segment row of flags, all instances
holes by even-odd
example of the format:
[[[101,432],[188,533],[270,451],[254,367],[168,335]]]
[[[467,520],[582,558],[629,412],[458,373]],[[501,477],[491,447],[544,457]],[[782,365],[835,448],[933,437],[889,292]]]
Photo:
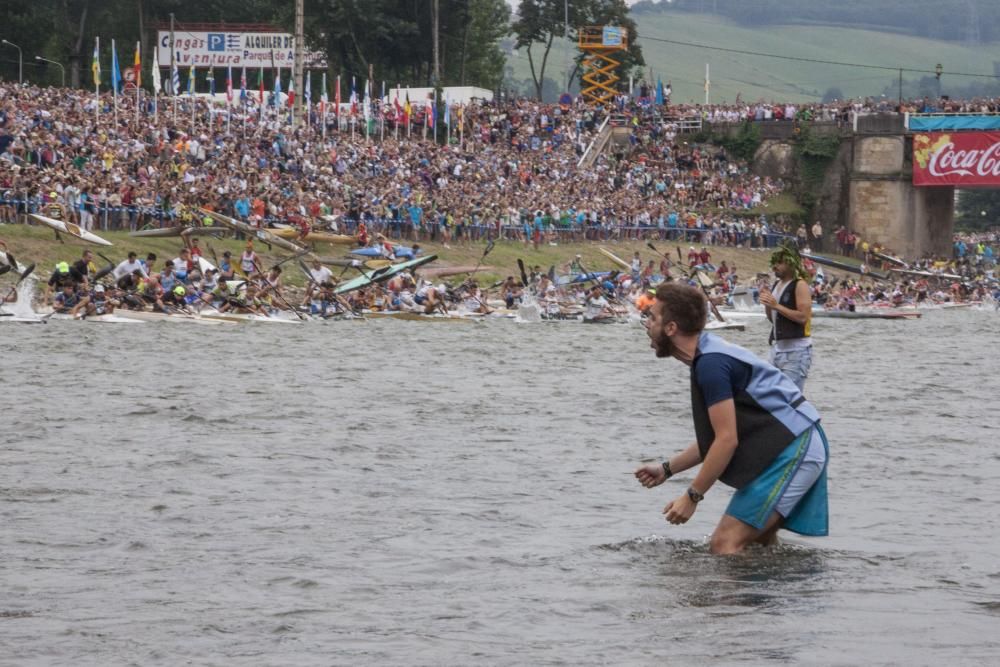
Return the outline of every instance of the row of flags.
[[[123,77],[120,67],[114,40],[112,40],[111,54],[111,85],[114,93],[123,92],[125,82],[137,87],[141,86],[141,60],[140,43],[136,43],[132,66]],[[356,79],[352,75],[349,102],[351,116],[361,114],[367,121],[376,114],[380,103],[372,100],[373,92],[371,82],[366,80],[363,93],[363,97],[359,98],[356,88]],[[400,98],[401,88],[397,85],[392,106],[397,122],[409,124],[415,110],[411,102],[408,87],[402,104]],[[99,38],[96,37],[91,70],[95,87],[99,87],[102,82]],[[157,50],[154,46],[153,63],[151,69],[153,90],[158,94],[163,91]],[[429,96],[425,101],[425,122],[428,127],[437,122],[437,106]],[[170,73],[170,90],[175,95],[181,94],[180,70],[175,62]],[[274,79],[272,104],[278,105],[282,91],[281,67],[277,67]],[[227,66],[225,86],[227,102],[231,103],[234,99],[232,66]],[[240,78],[239,98],[242,104],[248,100],[247,83],[247,68],[243,66]],[[185,92],[194,96],[197,77],[195,66],[189,66]],[[323,72],[321,86],[321,114],[329,103],[326,72]],[[341,77],[337,75],[335,85],[335,105],[332,113],[338,114],[341,104]],[[303,97],[308,105],[312,102],[311,71],[307,71]],[[265,99],[264,78],[264,67],[261,65],[258,77],[259,104],[263,104]],[[289,79],[286,103],[290,108],[295,102],[294,77]],[[209,67],[205,78],[213,95],[216,91],[214,67]],[[446,96],[444,102],[444,122],[449,128],[451,123],[451,106]],[[386,99],[386,83],[382,82],[382,99]],[[457,111],[458,119],[462,118],[463,108],[459,105]],[[388,110],[382,109],[383,113],[388,116]]]

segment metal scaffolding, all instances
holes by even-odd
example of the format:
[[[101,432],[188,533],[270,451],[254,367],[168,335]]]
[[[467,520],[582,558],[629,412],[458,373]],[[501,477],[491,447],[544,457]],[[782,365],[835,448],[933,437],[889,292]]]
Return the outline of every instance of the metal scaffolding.
[[[580,29],[579,33],[578,48],[586,54],[582,62],[583,72],[581,79],[587,85],[580,91],[589,103],[600,105],[609,103],[618,92],[614,86],[620,79],[616,72],[622,62],[612,57],[618,52],[627,50],[628,46],[627,32],[622,28],[614,26],[588,26]]]

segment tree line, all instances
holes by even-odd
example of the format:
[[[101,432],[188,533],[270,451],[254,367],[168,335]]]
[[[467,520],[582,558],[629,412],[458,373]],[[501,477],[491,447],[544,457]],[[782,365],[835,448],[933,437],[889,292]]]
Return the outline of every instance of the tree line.
[[[330,75],[356,76],[363,81],[371,70],[376,80],[419,86],[474,85],[493,90],[516,84],[504,78],[508,52],[516,47],[530,62],[531,80],[524,90],[541,99],[544,86],[546,93],[566,88],[563,81],[553,85],[551,47],[561,38],[576,43],[578,27],[592,25],[619,25],[629,33],[629,45],[619,75],[623,78],[640,71],[645,64],[626,0],[520,0],[513,15],[507,0],[305,0],[305,32],[307,49],[326,53]],[[102,71],[109,72],[111,38],[116,39],[120,62],[130,64],[135,43],[140,43],[144,70],[148,73],[157,31],[166,28],[173,13],[176,31],[182,34],[198,24],[265,24],[293,33],[294,7],[293,0],[201,0],[197,3],[181,0],[8,0],[0,5],[0,37],[20,46],[25,78],[32,83],[57,84],[64,78],[70,87],[89,87],[92,55],[96,36],[101,38]],[[0,43],[0,77],[9,81],[18,79],[19,53],[12,47]],[[570,88],[579,90],[583,56],[574,47]],[[438,46],[436,60],[434,49],[435,27]],[[148,88],[151,77],[143,76],[143,84]]]
[[[367,78],[370,66],[376,79],[407,85],[474,85],[494,89],[501,85],[505,58],[499,41],[510,32],[511,12],[506,0],[305,0],[305,32],[307,48],[326,53],[331,73]],[[148,73],[157,31],[166,28],[173,13],[177,32],[199,23],[269,24],[292,34],[294,22],[293,0],[201,0],[197,3],[181,0],[7,0],[0,4],[0,37],[22,48],[24,77],[33,83],[57,84],[62,80],[58,66],[35,59],[40,56],[64,65],[67,85],[75,87],[90,86],[90,69],[95,37],[100,36],[105,80],[110,66],[110,38],[117,39],[120,62],[131,64],[135,42],[142,43],[143,68]],[[8,81],[18,79],[19,55],[15,48],[0,43],[0,77]],[[437,23],[439,80],[433,81],[433,29]],[[142,81],[148,88],[149,76]]]

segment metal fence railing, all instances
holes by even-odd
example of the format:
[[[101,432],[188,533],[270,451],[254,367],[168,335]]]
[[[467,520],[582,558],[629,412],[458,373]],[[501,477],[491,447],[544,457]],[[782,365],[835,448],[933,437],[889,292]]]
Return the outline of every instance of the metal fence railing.
[[[750,243],[752,247],[768,248],[794,236],[773,231],[763,235],[745,230],[691,228],[635,224],[630,221],[606,220],[548,226],[544,233],[545,242],[658,240],[694,243],[738,245]],[[358,222],[364,222],[369,234],[381,233],[394,240],[422,239],[433,242],[444,241],[446,232],[449,238],[473,241],[530,239],[532,232],[530,223],[510,224],[497,223],[449,224],[423,221],[417,224],[406,217],[394,218],[365,217],[359,220],[347,217],[338,219],[336,232],[354,235],[358,231]],[[91,214],[91,229],[95,231],[131,231],[160,228],[178,224],[175,214],[156,207],[108,206],[97,204]],[[0,198],[0,208],[27,223],[26,213],[44,213],[45,202],[34,198]],[[267,216],[262,222],[265,227],[284,220]],[[237,219],[244,219],[230,211]]]

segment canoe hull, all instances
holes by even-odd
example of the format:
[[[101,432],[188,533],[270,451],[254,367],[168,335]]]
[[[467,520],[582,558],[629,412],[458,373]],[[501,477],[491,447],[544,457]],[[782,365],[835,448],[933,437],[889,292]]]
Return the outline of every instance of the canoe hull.
[[[627,262],[606,248],[601,247],[599,250],[603,255],[609,259],[620,268],[631,272],[631,265]]]
[[[335,291],[336,294],[343,294],[366,287],[372,284],[380,283],[388,280],[396,275],[405,271],[415,269],[438,258],[436,255],[429,255],[424,257],[419,258],[391,266],[362,275],[338,286]]]
[[[264,229],[260,229],[216,212],[203,209],[198,209],[205,215],[225,226],[242,232],[250,236],[258,239],[266,243],[270,243],[284,249],[294,253],[300,253],[308,249],[298,244],[280,237],[276,235],[269,230]]]
[[[69,235],[92,244],[104,246],[113,246],[112,243],[92,233],[87,231],[72,223],[51,218],[37,214],[29,214],[30,218],[61,233]]]
[[[287,227],[267,230],[276,236],[287,240],[303,240],[307,242],[314,242],[347,245],[352,245],[357,243],[357,239],[353,236],[323,232],[310,232],[302,239],[298,228]]]

